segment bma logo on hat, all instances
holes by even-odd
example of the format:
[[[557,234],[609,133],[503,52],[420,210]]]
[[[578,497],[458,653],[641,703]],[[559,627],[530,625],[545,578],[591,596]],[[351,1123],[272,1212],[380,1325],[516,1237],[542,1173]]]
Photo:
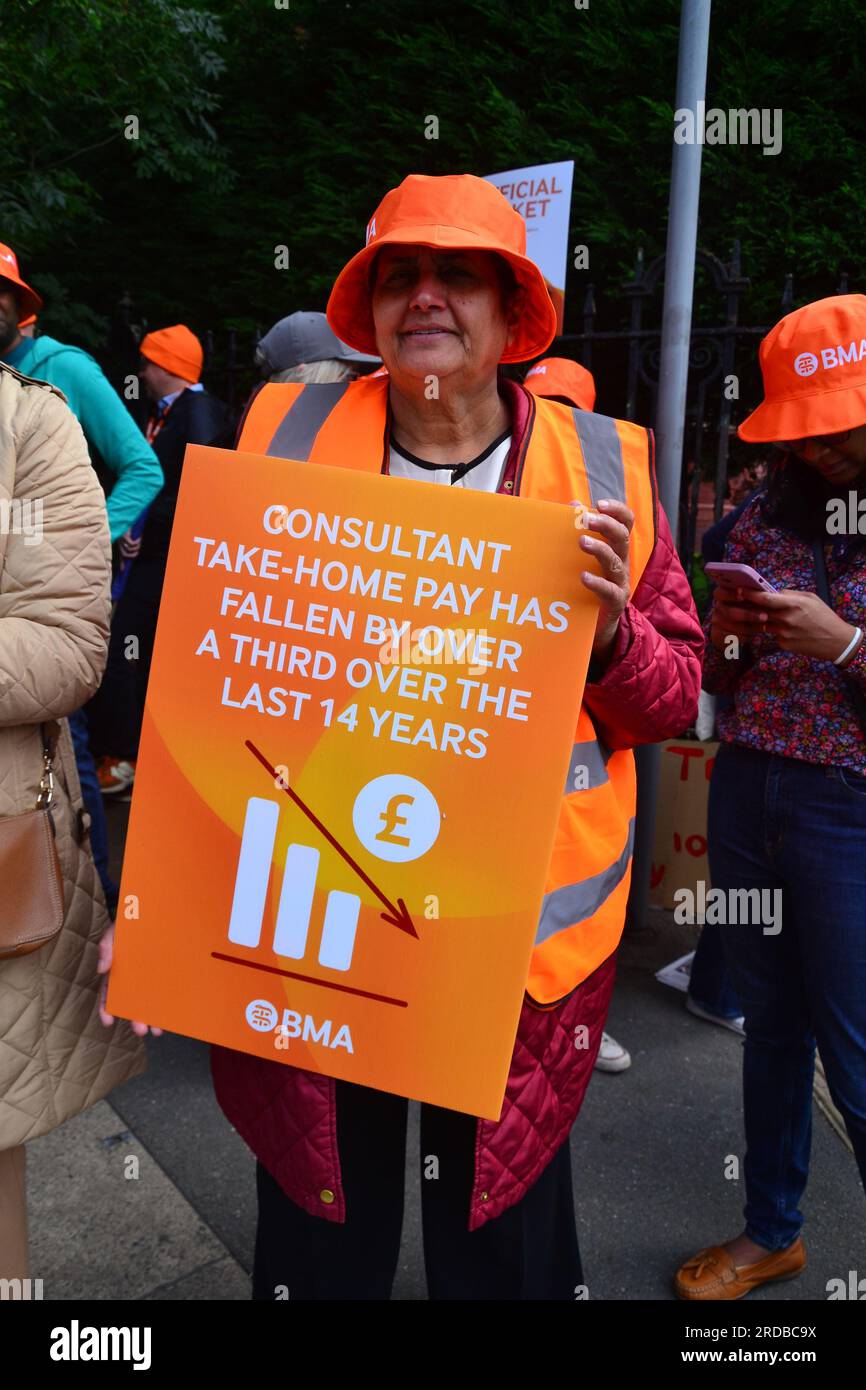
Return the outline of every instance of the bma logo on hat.
[[[811,376],[818,368],[818,360],[816,356],[810,352],[803,352],[796,357],[794,363],[794,368],[797,374],[803,377]]]
[[[365,244],[368,244],[376,236],[376,220],[374,216],[369,223],[367,228]]]

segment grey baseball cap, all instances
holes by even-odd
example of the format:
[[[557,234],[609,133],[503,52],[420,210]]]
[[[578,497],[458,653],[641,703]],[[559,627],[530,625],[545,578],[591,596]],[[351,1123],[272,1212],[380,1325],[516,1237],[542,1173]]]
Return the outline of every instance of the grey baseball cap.
[[[382,359],[356,351],[336,336],[328,324],[325,313],[299,311],[277,321],[261,339],[258,345],[258,352],[273,372],[284,371],[302,364],[332,359],[363,364],[378,364]]]

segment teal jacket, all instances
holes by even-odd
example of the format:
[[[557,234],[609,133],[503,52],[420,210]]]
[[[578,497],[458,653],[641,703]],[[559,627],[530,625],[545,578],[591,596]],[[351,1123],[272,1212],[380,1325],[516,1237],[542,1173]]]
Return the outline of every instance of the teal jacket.
[[[45,334],[33,339],[23,338],[20,344],[4,356],[3,360],[22,374],[48,382],[61,390],[81,425],[88,444],[97,451],[117,479],[107,499],[107,509],[112,542],[122,535],[153,500],[163,487],[163,475],[158,459],[113,388],[94,359],[82,349],[62,343]]]

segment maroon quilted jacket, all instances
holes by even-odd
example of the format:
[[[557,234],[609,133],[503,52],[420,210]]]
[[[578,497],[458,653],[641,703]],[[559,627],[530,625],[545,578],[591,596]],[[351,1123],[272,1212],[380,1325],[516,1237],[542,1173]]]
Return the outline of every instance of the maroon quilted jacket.
[[[614,953],[557,1007],[543,1011],[524,1000],[500,1121],[478,1120],[474,1180],[468,1215],[469,1230],[476,1229],[517,1202],[533,1184],[567,1136],[578,1114],[594,1065],[614,983]],[[623,748],[679,735],[696,717],[704,641],[685,574],[680,565],[665,515],[660,511],[656,546],[622,619],[615,648],[605,672],[586,686],[584,698],[601,738],[610,748]],[[336,1132],[335,1083],[331,1078],[215,1046],[212,1050],[212,1068],[217,1098],[229,1120],[293,1201],[310,1213],[340,1223],[347,1217]],[[513,423],[512,450],[520,449],[528,420],[528,392],[505,382]],[[588,1027],[589,1047],[577,1051],[574,1044],[576,1026]]]

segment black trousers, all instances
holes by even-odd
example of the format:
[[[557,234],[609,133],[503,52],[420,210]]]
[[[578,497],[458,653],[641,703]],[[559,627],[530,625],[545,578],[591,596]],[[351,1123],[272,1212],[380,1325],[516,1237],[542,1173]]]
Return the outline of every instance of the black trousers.
[[[120,759],[137,759],[146,694],[166,565],[165,556],[138,558],[132,566],[126,586],[117,604],[112,620],[107,666],[100,688],[87,706],[92,748],[96,757],[107,754]],[[129,644],[129,638],[136,638],[137,649]]]
[[[337,1132],[347,1212],[346,1223],[334,1223],[310,1214],[290,1200],[264,1166],[256,1165],[259,1209],[253,1276],[253,1298],[262,1302],[287,1297],[292,1301],[389,1300],[396,1270],[401,1239],[408,1102],[399,1097],[337,1080]],[[583,1279],[576,1229],[568,1142],[564,1143],[534,1185],[517,1204],[472,1233],[467,1228],[474,1164],[476,1119],[426,1104],[421,1107],[421,1178],[424,1254],[429,1297],[433,1300],[574,1300]]]

